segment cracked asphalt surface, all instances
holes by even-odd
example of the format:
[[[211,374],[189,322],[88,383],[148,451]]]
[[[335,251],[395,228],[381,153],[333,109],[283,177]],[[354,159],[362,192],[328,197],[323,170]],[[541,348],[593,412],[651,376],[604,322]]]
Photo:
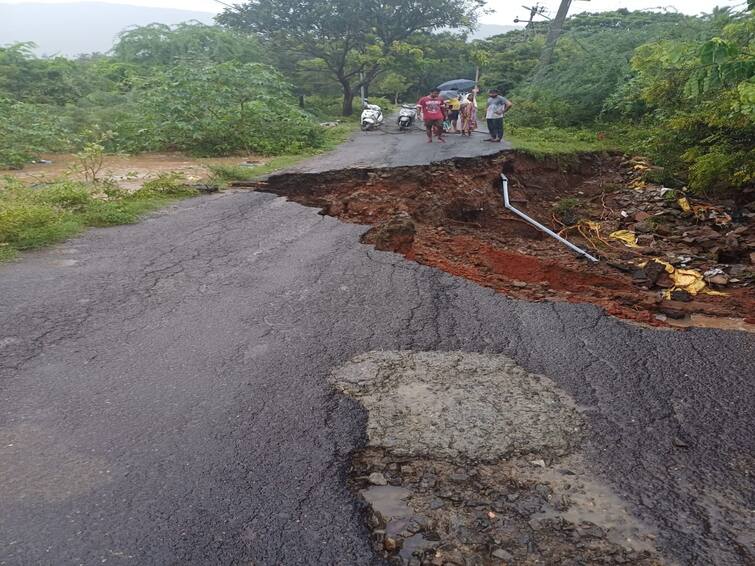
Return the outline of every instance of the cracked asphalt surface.
[[[346,143],[329,153],[301,162],[287,171],[309,173],[348,168],[391,167],[421,165],[458,157],[471,157],[494,154],[511,146],[509,142],[497,143],[484,142],[488,136],[485,130],[477,130],[471,138],[452,134],[445,135],[446,143],[439,143],[434,139],[432,144],[427,143],[423,123],[418,120],[410,131],[400,131],[395,124],[395,116],[388,116],[383,126],[378,130],[354,133]]]
[[[365,413],[354,401],[333,392],[326,383],[329,372],[359,353],[375,350],[458,350],[507,354],[528,371],[545,374],[578,401],[587,420],[585,453],[597,475],[609,482],[639,517],[659,528],[659,542],[669,558],[687,564],[744,564],[754,556],[747,524],[752,507],[754,335],[720,330],[663,331],[625,324],[588,305],[516,302],[466,281],[358,243],[363,227],[343,223],[272,195],[253,192],[229,192],[180,202],[136,225],[98,230],[0,268],[0,564],[375,564],[359,505],[345,485],[351,450],[364,445]],[[371,159],[346,147],[335,154],[342,164]]]

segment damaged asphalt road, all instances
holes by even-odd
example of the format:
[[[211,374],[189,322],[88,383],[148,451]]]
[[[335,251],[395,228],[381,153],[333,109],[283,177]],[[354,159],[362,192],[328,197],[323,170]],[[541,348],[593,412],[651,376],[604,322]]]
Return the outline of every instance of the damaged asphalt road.
[[[0,564],[92,564],[105,562],[145,564],[377,564],[361,505],[346,483],[351,453],[366,444],[367,413],[354,399],[334,393],[327,382],[329,374],[355,356],[374,350],[461,351],[505,354],[527,371],[544,375],[574,400],[585,419],[582,455],[592,473],[623,499],[633,514],[658,530],[658,545],[668,559],[688,564],[745,564],[753,555],[746,525],[752,503],[753,405],[752,364],[755,342],[752,334],[714,330],[667,331],[623,323],[588,305],[515,301],[466,281],[358,243],[365,227],[346,224],[267,193],[230,192],[184,201],[136,225],[92,231],[67,243],[0,268]]]
[[[421,165],[454,158],[490,155],[511,147],[509,142],[497,143],[484,142],[488,136],[484,130],[477,130],[471,138],[452,134],[445,135],[446,143],[438,143],[436,139],[432,144],[427,144],[422,121],[416,122],[411,130],[401,132],[395,124],[395,117],[390,116],[379,130],[355,133],[346,143],[329,153],[306,160],[286,171],[293,173],[312,173],[356,167],[358,168],[393,167]]]

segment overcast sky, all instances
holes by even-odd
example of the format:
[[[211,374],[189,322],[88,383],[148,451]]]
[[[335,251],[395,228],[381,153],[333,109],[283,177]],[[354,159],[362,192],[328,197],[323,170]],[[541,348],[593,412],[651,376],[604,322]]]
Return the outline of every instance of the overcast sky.
[[[602,0],[575,0],[570,11],[572,14],[584,11],[595,11],[612,10],[617,8],[640,9],[647,9],[661,6],[672,7],[689,14],[697,14],[701,12],[709,12],[716,6],[737,6],[747,4],[742,0]],[[532,4],[529,0],[488,0],[488,7],[496,11],[483,17],[482,21],[490,24],[511,25],[515,17],[526,18],[529,14],[520,6]],[[223,6],[215,0],[96,0],[110,3],[139,5],[213,12],[221,11]],[[546,6],[551,13],[555,13],[560,0],[541,0],[541,4]],[[40,0],[0,0],[0,4],[5,3],[40,3]],[[47,2],[68,3],[73,0],[43,0]],[[234,0],[223,0],[232,5]]]

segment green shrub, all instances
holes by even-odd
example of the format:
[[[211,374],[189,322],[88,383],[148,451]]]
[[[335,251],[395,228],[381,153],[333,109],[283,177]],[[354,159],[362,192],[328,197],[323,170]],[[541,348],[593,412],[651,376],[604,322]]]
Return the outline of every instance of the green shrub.
[[[695,151],[690,151],[685,154],[690,164],[689,169],[689,186],[692,191],[699,193],[742,187],[755,181],[755,150],[748,152],[741,151],[725,152],[717,148],[710,152],[700,155]]]
[[[580,202],[576,197],[565,197],[558,200],[553,207],[553,211],[556,217],[563,223],[567,225],[573,225],[577,223],[579,219],[578,214],[578,209]]]
[[[56,109],[45,105],[29,104],[4,98],[0,95],[0,167],[19,169],[39,155],[46,152],[63,151],[69,147],[69,142],[66,131]]]
[[[184,175],[178,172],[161,173],[155,178],[144,183],[141,189],[133,194],[137,198],[141,198],[175,196],[188,196],[197,194],[197,190],[189,186]]]
[[[50,242],[58,241],[75,233],[78,227],[76,222],[68,212],[57,210],[49,206],[20,201],[10,202],[0,201],[0,243],[8,244],[19,250],[34,248]]]
[[[243,181],[248,180],[254,176],[254,168],[237,165],[223,164],[209,164],[208,166],[211,176],[211,180],[218,183],[226,183],[234,181]]]
[[[195,194],[195,190],[186,186],[184,178],[176,174],[165,174],[149,182],[147,188],[134,193],[120,190],[108,185],[61,180],[45,186],[30,188],[13,179],[6,179],[0,190],[0,261],[10,259],[20,250],[36,248],[68,238],[89,226],[106,226],[136,222],[140,215],[179,197]]]
[[[31,191],[32,198],[37,202],[41,204],[46,204],[62,208],[73,209],[79,209],[85,207],[93,200],[91,190],[86,186],[79,183],[67,181],[63,181],[44,188]]]

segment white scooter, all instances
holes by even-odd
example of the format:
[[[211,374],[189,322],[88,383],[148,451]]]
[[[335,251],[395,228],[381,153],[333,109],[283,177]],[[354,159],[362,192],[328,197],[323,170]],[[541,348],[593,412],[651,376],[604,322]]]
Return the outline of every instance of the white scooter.
[[[369,131],[382,125],[384,119],[382,109],[377,105],[369,104],[367,100],[363,100],[363,110],[361,116],[361,129],[364,131]]]
[[[416,119],[417,115],[417,111],[416,106],[412,105],[402,105],[399,114],[397,121],[400,130],[406,130],[410,128]]]

